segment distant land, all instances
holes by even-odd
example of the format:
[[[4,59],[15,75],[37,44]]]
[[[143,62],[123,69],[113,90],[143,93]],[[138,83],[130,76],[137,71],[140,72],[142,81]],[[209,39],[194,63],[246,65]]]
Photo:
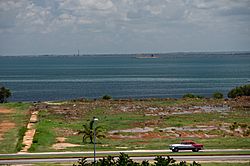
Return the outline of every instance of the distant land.
[[[147,58],[151,57],[156,58],[160,56],[164,56],[181,55],[201,55],[199,54],[206,55],[239,55],[250,54],[250,51],[221,51],[212,52],[214,51],[209,52],[177,52],[159,53],[132,53],[126,54],[120,53],[122,54],[116,53],[118,54],[113,53],[107,54],[109,53],[85,54],[33,54],[35,55],[30,54],[24,55],[26,54],[16,55],[0,55],[0,57],[4,57],[8,56],[15,57],[15,56],[22,57],[27,57],[25,56],[32,57],[39,57],[43,56],[45,57],[49,57],[53,56],[54,57],[58,56],[63,57],[69,57],[88,56],[101,56],[105,57],[116,56],[127,56],[143,58]]]

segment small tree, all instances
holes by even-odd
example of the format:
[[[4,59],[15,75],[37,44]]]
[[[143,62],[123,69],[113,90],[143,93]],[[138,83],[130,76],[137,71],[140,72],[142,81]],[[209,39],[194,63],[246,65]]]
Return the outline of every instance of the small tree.
[[[176,162],[177,161],[172,158],[168,156],[166,157],[168,158],[165,158],[161,156],[157,156],[154,160],[156,161],[155,164],[155,166],[167,166]]]
[[[246,85],[244,85],[239,87],[233,88],[233,89],[229,91],[228,96],[230,98],[235,98],[239,96],[250,96],[250,84]]]
[[[213,98],[216,99],[222,99],[223,98],[223,94],[219,92],[215,92],[214,94],[213,92]]]
[[[113,99],[112,98],[112,97],[108,95],[104,95],[102,98],[102,99],[107,100]]]
[[[96,163],[92,162],[87,162],[87,159],[85,158],[79,159],[77,164],[73,164],[73,166],[95,166],[93,165],[100,166],[201,166],[201,164],[197,163],[194,160],[193,163],[189,164],[187,162],[183,161],[179,162],[181,163],[176,163],[176,161],[172,158],[168,156],[165,158],[161,156],[157,156],[154,160],[155,160],[154,164],[150,164],[149,162],[145,160],[140,163],[138,163],[132,160],[127,154],[121,153],[120,154],[117,160],[114,159],[114,157],[108,156],[107,158],[99,159]]]
[[[10,90],[4,87],[1,87],[0,90],[0,103],[4,103],[7,102],[7,97],[8,99],[11,95],[11,94]]]
[[[200,98],[200,99],[205,97],[199,95],[195,95],[191,93],[186,93],[188,94],[184,94],[183,97],[184,98]]]
[[[190,93],[186,93],[188,94],[184,94],[183,97],[184,98],[195,98],[195,95]]]
[[[104,136],[102,128],[101,126],[94,127],[94,121],[93,119],[88,123],[90,124],[87,124],[83,125],[83,130],[78,133],[82,133],[83,135],[82,141],[85,142],[86,142],[86,141],[88,138],[93,145],[94,141],[93,143],[94,136],[94,132],[95,130],[95,134],[96,138],[105,138],[105,134]]]

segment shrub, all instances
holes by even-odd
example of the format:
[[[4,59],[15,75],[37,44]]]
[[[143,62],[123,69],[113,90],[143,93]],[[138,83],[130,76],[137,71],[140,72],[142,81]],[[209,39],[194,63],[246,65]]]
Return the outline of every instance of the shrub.
[[[204,97],[200,95],[196,95],[196,98],[203,99],[201,98],[205,98]]]
[[[216,99],[222,99],[223,98],[223,94],[219,92],[215,92],[214,94],[213,92],[213,98]]]
[[[151,166],[190,166],[184,161],[179,162],[181,163],[176,163],[176,161],[172,158],[168,156],[165,158],[161,156],[157,156],[154,160],[155,160],[154,164],[150,164],[149,162],[144,160],[141,164],[134,161],[126,154],[122,153],[121,152],[117,160],[114,159],[114,157],[108,156],[107,158],[99,159],[96,163],[92,162],[93,163],[87,162],[87,158],[85,158],[79,159],[77,163],[72,165],[75,166],[95,166],[93,165],[100,166]],[[194,161],[189,165],[191,166],[202,166]]]
[[[246,84],[248,85],[239,86],[241,87],[236,87],[229,91],[228,96],[230,98],[235,98],[239,96],[250,96],[250,84]]]
[[[183,94],[183,98],[203,98],[203,96],[191,94],[192,93],[188,93],[184,95]]]
[[[102,98],[102,99],[107,100],[113,99],[112,98],[112,97],[108,95],[104,95]]]
[[[184,95],[183,94],[183,98],[195,98],[195,95],[191,94],[192,93],[188,93]]]
[[[4,87],[1,87],[0,90],[0,103],[4,103],[7,102],[7,97],[8,99],[11,95],[11,91],[8,89]]]

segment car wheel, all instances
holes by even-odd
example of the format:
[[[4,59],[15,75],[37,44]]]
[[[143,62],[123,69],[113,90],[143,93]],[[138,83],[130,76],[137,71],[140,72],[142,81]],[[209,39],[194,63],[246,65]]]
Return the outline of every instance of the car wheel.
[[[178,148],[174,148],[173,150],[172,148],[172,152],[178,152],[180,150]]]
[[[198,152],[199,150],[200,149],[196,148],[191,151],[195,152]]]

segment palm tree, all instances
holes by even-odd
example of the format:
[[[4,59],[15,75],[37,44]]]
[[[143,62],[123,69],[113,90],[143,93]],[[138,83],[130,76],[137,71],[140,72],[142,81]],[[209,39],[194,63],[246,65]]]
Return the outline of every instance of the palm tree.
[[[94,132],[95,130],[95,134],[96,138],[105,138],[105,136],[103,132],[103,130],[101,126],[94,127],[94,119],[93,119],[88,123],[90,124],[87,124],[83,125],[83,130],[78,133],[82,133],[83,134],[83,138],[82,141],[85,142],[87,142],[85,141],[89,138],[90,139],[90,143],[92,143],[93,145],[94,141],[93,143],[94,136]]]
[[[7,102],[7,98],[11,96],[11,94],[10,90],[4,87],[1,87],[0,90],[0,103],[4,103]]]

